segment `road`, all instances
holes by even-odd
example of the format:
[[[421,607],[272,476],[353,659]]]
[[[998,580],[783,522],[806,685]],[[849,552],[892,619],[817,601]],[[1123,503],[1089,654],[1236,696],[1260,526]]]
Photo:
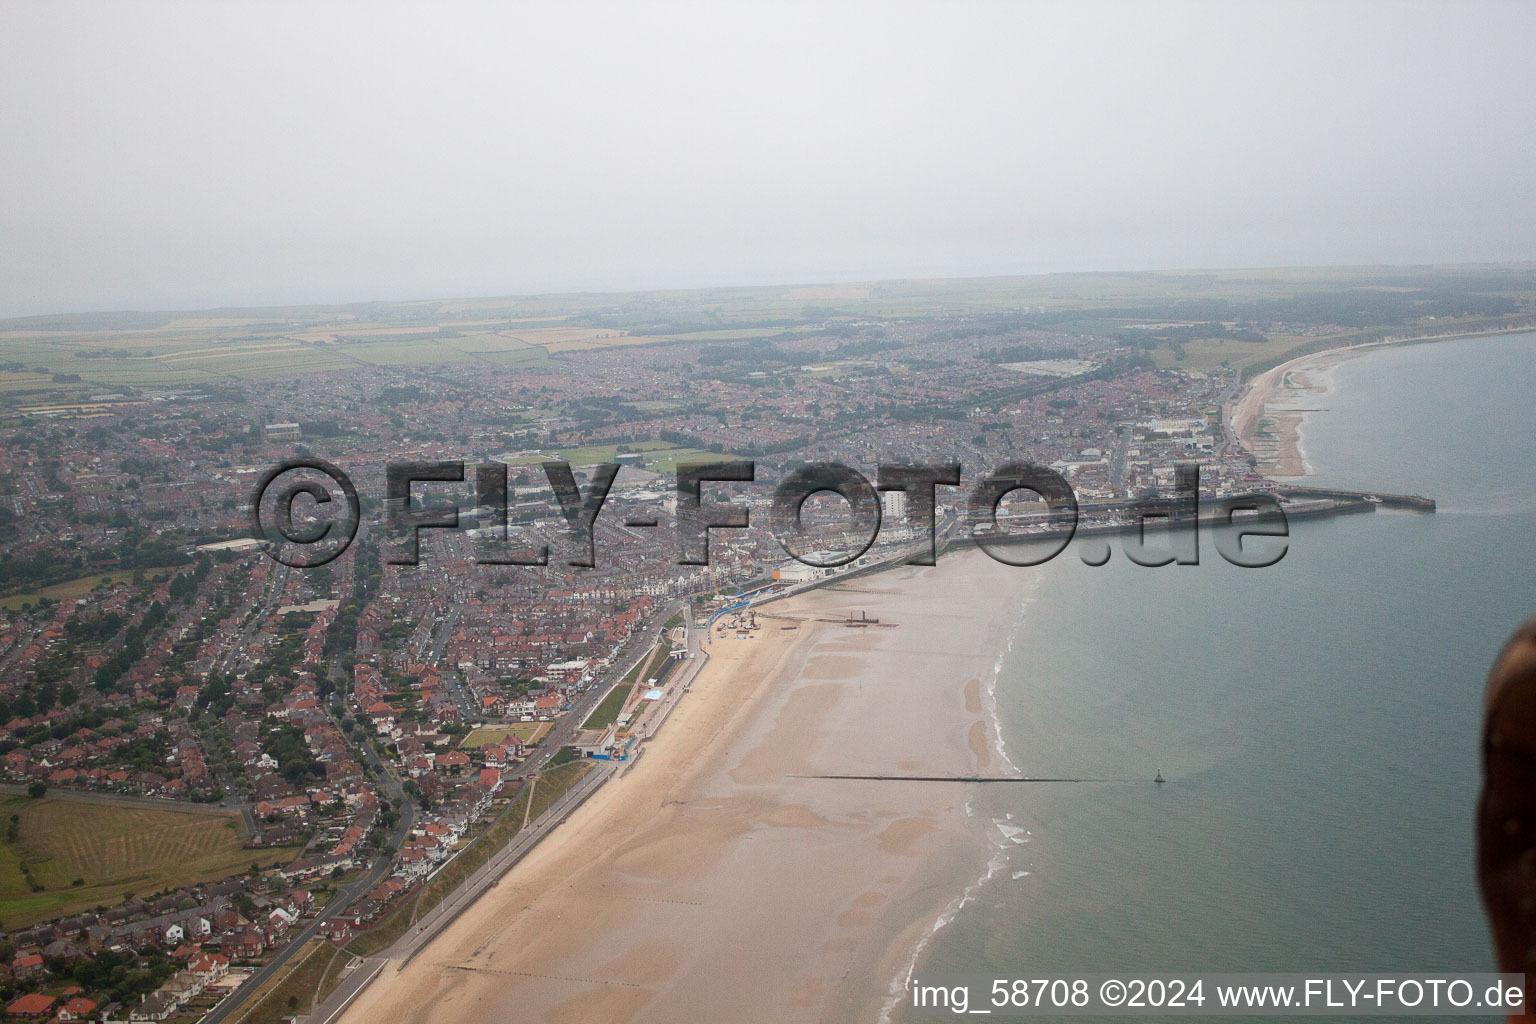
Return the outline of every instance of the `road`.
[[[478,703],[467,690],[455,668],[440,669],[440,676],[460,709],[461,719],[466,722],[477,720],[482,713]],[[428,664],[440,667],[441,660],[461,616],[461,609],[455,605],[444,616],[441,622],[435,627],[433,640],[428,653]]]
[[[236,628],[228,648],[217,661],[215,668],[220,674],[228,674],[234,667],[246,643],[259,626],[265,622],[280,604],[290,570],[288,566],[278,563],[274,563],[262,594],[256,604]]]
[[[1234,371],[1232,380],[1218,396],[1217,401],[1220,411],[1222,431],[1222,442],[1216,453],[1219,457],[1234,454],[1241,450],[1240,440],[1233,431],[1230,417],[1232,400],[1242,387],[1242,374],[1238,371]]]
[[[1124,494],[1124,474],[1128,451],[1131,439],[1131,435],[1127,432],[1117,437],[1111,457],[1110,468],[1110,482],[1111,490],[1117,494]]]
[[[510,842],[392,945],[364,961],[308,1016],[309,1024],[331,1024],[391,960],[408,961],[488,889],[619,769],[615,765],[597,762],[587,776],[518,834]],[[522,779],[536,772],[570,737],[610,688],[610,681],[621,680],[637,663],[650,656],[651,645],[647,644],[633,658],[623,660],[584,693],[547,736],[539,752],[510,775]],[[695,626],[688,601],[677,601],[660,608],[642,627],[637,635],[650,636],[675,614],[682,613],[689,650],[700,656],[702,634]],[[669,681],[670,706],[658,709],[659,717],[653,717],[647,737],[666,719],[705,657],[698,657]]]
[[[308,1024],[331,1024],[367,984],[371,983],[391,960],[408,961],[487,890],[497,884],[500,878],[600,787],[615,770],[611,765],[595,764],[588,774],[536,819],[514,836],[513,840],[467,879],[393,944],[368,959],[348,976],[308,1017]]]
[[[202,1018],[201,1024],[219,1024],[278,971],[306,943],[317,935],[325,922],[343,911],[382,880],[393,867],[394,852],[402,846],[414,823],[415,807],[406,797],[399,781],[371,748],[365,740],[354,745],[373,769],[380,789],[401,816],[385,848],[369,869],[333,896],[316,916],[290,935],[285,945],[243,983]],[[333,719],[341,698],[339,692],[332,695],[332,704],[327,710]],[[339,661],[333,659],[332,668],[333,676],[339,669]]]
[[[550,732],[541,740],[540,745],[524,762],[511,772],[510,778],[522,779],[536,773],[564,746],[568,745],[581,725],[610,690],[612,685],[623,678],[640,660],[649,656],[651,645],[646,643],[633,660],[623,660],[609,670],[578,696],[571,709],[556,720]],[[687,601],[675,601],[665,605],[657,611],[637,630],[637,635],[644,637],[655,635],[666,621],[679,612],[684,614],[686,623],[691,624],[691,613]]]
[[[294,953],[317,935],[326,920],[338,913],[378,883],[392,867],[393,859],[392,853],[378,858],[370,870],[335,895],[316,917],[291,934],[287,943],[235,990],[202,1018],[201,1024],[220,1024],[280,969]],[[402,812],[401,827],[396,829],[395,838],[396,845],[403,840],[403,833],[409,830],[409,816]]]
[[[465,907],[565,817],[613,771],[605,765],[564,796],[440,905],[442,917],[425,918],[407,937],[422,942]],[[381,855],[367,872],[335,895],[318,915],[293,933],[282,949],[203,1018],[201,1024],[221,1024],[247,997],[275,975],[297,950],[317,935],[324,922],[342,911],[377,884],[393,866],[392,854]],[[576,730],[607,692],[611,681],[620,680],[642,658],[649,657],[649,643],[632,660],[623,660],[580,695],[570,710],[558,719],[536,753],[508,775],[523,780],[541,770],[554,753],[569,743]],[[415,806],[405,795],[399,781],[365,740],[356,745],[378,779],[380,788],[400,814],[400,820],[391,838],[390,849],[399,849],[414,822]],[[388,956],[380,955],[357,970],[311,1015],[311,1024],[327,1024],[380,969]],[[654,613],[636,634],[651,636],[674,614],[683,613],[691,648],[697,641],[687,601],[673,601]],[[434,656],[439,658],[459,614],[455,609],[446,617],[434,645]],[[328,709],[334,719],[342,699],[338,688]],[[339,671],[339,660],[332,660],[333,676]]]

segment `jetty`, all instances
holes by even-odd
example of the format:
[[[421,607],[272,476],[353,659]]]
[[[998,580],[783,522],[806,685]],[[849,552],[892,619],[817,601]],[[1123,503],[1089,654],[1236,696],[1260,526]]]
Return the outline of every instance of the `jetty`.
[[[1300,485],[1277,484],[1273,486],[1278,493],[1289,497],[1327,499],[1342,501],[1365,501],[1382,507],[1397,508],[1433,514],[1436,510],[1436,500],[1424,496],[1396,494],[1378,491],[1361,491]]]

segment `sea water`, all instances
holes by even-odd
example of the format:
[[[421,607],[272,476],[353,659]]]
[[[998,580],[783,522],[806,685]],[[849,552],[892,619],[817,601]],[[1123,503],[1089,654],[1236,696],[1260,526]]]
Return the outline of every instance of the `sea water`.
[[[977,786],[974,812],[996,841],[995,869],[918,957],[921,976],[960,973],[1021,977],[1140,971],[1487,971],[1494,964],[1474,881],[1472,816],[1478,785],[1479,701],[1488,666],[1506,637],[1536,604],[1536,334],[1380,349],[1338,365],[1302,429],[1316,483],[1434,496],[1439,513],[1385,512],[1293,523],[1287,556],[1272,568],[1242,570],[1224,562],[1206,538],[1200,565],[1145,568],[1130,564],[1117,542],[1109,565],[1090,569],[1071,549],[1040,570],[1040,579],[995,679],[996,707],[1008,756],[1025,775],[1133,780],[1124,782]]]

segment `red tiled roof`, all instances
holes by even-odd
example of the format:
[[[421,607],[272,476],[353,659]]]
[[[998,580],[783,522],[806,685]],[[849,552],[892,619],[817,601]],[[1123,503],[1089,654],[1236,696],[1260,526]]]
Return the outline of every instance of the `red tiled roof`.
[[[29,993],[12,1002],[7,1008],[6,1012],[11,1015],[26,1016],[35,1016],[47,1013],[53,1006],[55,1002],[55,997],[39,993]]]

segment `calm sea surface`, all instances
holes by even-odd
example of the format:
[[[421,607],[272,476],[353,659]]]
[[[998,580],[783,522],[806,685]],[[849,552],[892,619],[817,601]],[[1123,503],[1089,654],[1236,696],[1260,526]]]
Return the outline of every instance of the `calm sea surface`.
[[[1088,568],[1070,550],[1040,571],[1043,577],[996,682],[998,705],[1010,756],[1026,774],[1150,778],[1161,769],[1169,783],[977,787],[977,817],[999,819],[997,870],[919,958],[920,976],[959,972],[1020,976],[1141,970],[1318,971],[1492,970],[1492,957],[1475,891],[1471,818],[1478,783],[1476,753],[1481,688],[1489,663],[1510,630],[1536,607],[1536,334],[1383,350],[1341,364],[1303,431],[1318,483],[1426,494],[1440,501],[1439,514],[1383,513],[1293,524],[1288,557],[1271,569],[1239,570],[1224,563],[1206,539],[1201,566],[1152,569],[1131,565],[1118,546],[1108,567]]]

